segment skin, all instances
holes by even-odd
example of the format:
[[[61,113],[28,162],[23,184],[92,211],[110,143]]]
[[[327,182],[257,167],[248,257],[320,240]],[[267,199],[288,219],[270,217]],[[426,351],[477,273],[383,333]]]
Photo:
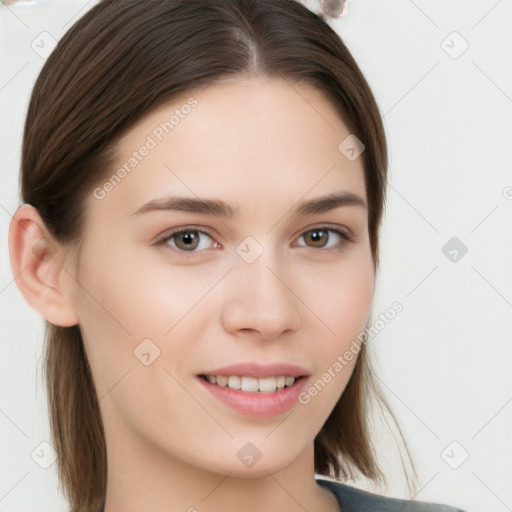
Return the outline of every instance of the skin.
[[[315,482],[313,441],[342,393],[354,368],[355,358],[306,405],[296,403],[290,412],[265,419],[239,414],[204,391],[196,375],[211,367],[245,361],[297,363],[311,371],[308,386],[320,378],[365,327],[374,293],[374,271],[368,232],[366,207],[351,205],[299,218],[290,212],[299,202],[337,192],[351,192],[366,200],[362,158],[350,162],[337,148],[350,133],[326,98],[312,87],[262,77],[218,83],[192,94],[198,105],[102,200],[90,194],[86,203],[86,228],[79,249],[53,241],[33,208],[27,205],[17,210],[10,232],[11,259],[19,288],[30,305],[55,325],[80,325],[100,403],[107,444],[108,470],[106,512],[266,510],[339,511],[335,498]],[[163,210],[135,214],[146,203],[169,195],[221,199],[239,206],[240,217],[228,219],[213,215]],[[189,96],[147,116],[118,143],[116,164],[121,167],[157,126],[188,100]],[[178,226],[203,231],[194,256],[183,252],[183,237],[175,236],[159,247],[154,243]],[[264,250],[253,263],[247,263],[235,250],[248,235],[254,238]],[[133,353],[144,339],[151,339],[161,354],[147,367]],[[236,454],[249,441],[263,454],[251,469],[240,462]],[[349,243],[333,232],[320,230],[320,242],[307,236],[314,228],[335,229],[350,233],[355,239]],[[36,257],[31,249],[38,241],[42,252],[48,249],[48,257]]]

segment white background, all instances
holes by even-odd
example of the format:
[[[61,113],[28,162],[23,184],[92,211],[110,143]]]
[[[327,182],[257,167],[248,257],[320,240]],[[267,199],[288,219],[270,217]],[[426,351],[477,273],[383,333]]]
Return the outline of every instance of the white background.
[[[404,309],[370,341],[376,372],[396,414],[415,461],[420,480],[415,499],[451,504],[471,512],[504,512],[512,510],[512,257],[512,4],[512,0],[352,0],[344,18],[330,22],[349,47],[371,85],[384,118],[391,156],[388,202],[382,233],[381,267],[372,317],[376,318],[398,300]],[[61,37],[75,20],[95,4],[84,0],[37,0],[8,7],[0,3],[0,147],[2,160],[0,198],[0,309],[2,332],[0,351],[0,512],[68,510],[58,491],[54,464],[43,470],[31,457],[32,452],[43,453],[39,443],[49,440],[44,384],[41,377],[42,321],[25,303],[12,280],[7,255],[7,227],[18,204],[17,183],[23,123],[31,88],[44,62],[44,50]],[[454,236],[467,247],[467,253],[455,263],[441,249]],[[389,474],[393,481],[388,494],[405,497],[398,466],[391,462]],[[389,442],[380,439],[378,449],[389,453]],[[318,4],[312,0],[303,2],[318,11]]]

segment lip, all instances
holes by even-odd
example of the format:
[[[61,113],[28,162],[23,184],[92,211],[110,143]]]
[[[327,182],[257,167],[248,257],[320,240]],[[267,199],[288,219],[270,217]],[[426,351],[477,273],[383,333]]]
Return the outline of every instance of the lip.
[[[237,363],[201,372],[202,375],[222,375],[229,376],[233,375],[260,378],[275,376],[309,377],[311,373],[299,365],[286,363],[276,363],[266,364],[251,362],[245,363]]]
[[[240,414],[248,416],[259,417],[273,417],[284,413],[291,409],[298,401],[298,397],[306,385],[308,379],[305,377],[301,377],[291,386],[275,392],[246,392],[212,384],[200,376],[196,376],[202,387],[216,398]],[[292,368],[288,365],[279,365],[273,368],[273,372],[278,366],[279,370]],[[270,367],[259,368],[266,374],[260,376],[269,376]],[[223,373],[207,373],[210,375],[223,375]],[[242,373],[245,376],[255,376],[254,374]],[[288,375],[298,374],[295,372],[285,373]],[[284,375],[278,372],[271,375]],[[256,371],[253,364],[252,373]],[[236,375],[236,372],[227,375]],[[221,370],[225,371],[226,367]]]

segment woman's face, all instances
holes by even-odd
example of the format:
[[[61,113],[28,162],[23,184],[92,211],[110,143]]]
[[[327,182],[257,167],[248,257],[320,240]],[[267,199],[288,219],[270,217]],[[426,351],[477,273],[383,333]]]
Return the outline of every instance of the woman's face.
[[[365,186],[362,158],[347,158],[338,147],[350,134],[330,104],[316,89],[279,80],[262,79],[222,83],[209,87],[157,111],[133,128],[118,145],[116,166],[89,196],[86,205],[86,227],[79,258],[74,260],[74,279],[68,281],[100,401],[109,457],[122,457],[123,449],[151,451],[161,457],[220,473],[244,476],[265,475],[289,466],[308,450],[344,390],[356,362],[343,356],[366,325],[374,289],[374,271],[369,241]],[[349,195],[353,200],[321,201],[324,197]],[[216,375],[215,385],[200,375]],[[247,391],[232,389],[241,384]]]

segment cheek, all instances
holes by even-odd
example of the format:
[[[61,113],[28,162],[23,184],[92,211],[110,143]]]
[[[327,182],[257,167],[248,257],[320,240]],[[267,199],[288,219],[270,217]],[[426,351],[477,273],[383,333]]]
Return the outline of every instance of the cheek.
[[[366,324],[372,303],[374,291],[374,273],[371,255],[365,251],[355,251],[345,259],[340,259],[340,263],[330,266],[319,266],[311,275],[307,284],[303,282],[304,296],[308,297],[309,307],[316,315],[319,321],[318,326],[323,334],[323,346],[328,350],[336,349],[340,350],[362,331]]]
[[[318,357],[316,372],[317,385],[310,396],[320,396],[315,400],[316,406],[322,405],[327,412],[332,409],[346,386],[356,363],[363,333],[367,324],[374,293],[374,274],[373,261],[369,250],[354,251],[349,258],[341,259],[337,265],[319,270],[312,281],[317,283],[310,296],[311,308],[319,319],[314,319],[316,330],[311,327],[318,335],[316,346]]]
[[[316,277],[318,282],[323,283],[325,289],[322,294],[318,288],[312,301],[319,319],[311,330],[319,335],[315,337],[317,358],[314,377],[299,397],[299,402],[309,414],[326,419],[332,411],[346,387],[358,358],[361,342],[361,335],[365,329],[373,298],[374,286],[373,262],[363,254],[358,258],[344,262],[329,272],[330,279]]]
[[[206,296],[212,288],[230,268],[229,262],[222,262],[218,265],[179,265],[166,262],[164,257],[158,258],[137,257],[136,250],[129,258],[115,258],[112,251],[109,257],[98,261],[83,272],[87,277],[88,286],[94,291],[94,301],[102,306],[98,312],[100,321],[118,328],[113,324],[120,324],[135,338],[142,338],[151,336],[162,337],[186,316],[195,313],[195,308]]]
[[[85,349],[91,368],[99,397],[107,393],[120,378],[138,362],[134,355],[135,348],[146,338],[151,339],[157,333],[148,331],[152,319],[148,318],[154,303],[151,299],[151,291],[140,286],[143,276],[132,260],[125,258],[113,247],[90,241],[87,246],[83,249],[77,274],[77,280],[80,284],[76,304]]]
[[[138,370],[143,366],[137,356],[140,347],[149,347],[151,359],[155,353],[159,355],[150,369],[161,367],[159,371],[164,371],[164,361],[171,359],[174,367],[179,367],[184,360],[190,348],[186,335],[195,337],[204,316],[203,307],[204,298],[226,270],[221,268],[161,265],[149,264],[137,256],[136,251],[127,251],[131,257],[125,257],[112,246],[100,252],[93,250],[99,245],[91,242],[82,254],[77,280],[80,284],[76,304],[85,348],[100,396],[105,393],[130,369]],[[143,375],[136,379],[142,384]]]
[[[344,277],[341,284],[337,289],[332,291],[331,297],[333,297],[332,303],[326,305],[328,308],[329,321],[338,339],[343,340],[343,344],[349,342],[363,330],[367,321],[373,297],[373,279],[372,274],[368,274],[364,272],[361,274],[353,273]]]

